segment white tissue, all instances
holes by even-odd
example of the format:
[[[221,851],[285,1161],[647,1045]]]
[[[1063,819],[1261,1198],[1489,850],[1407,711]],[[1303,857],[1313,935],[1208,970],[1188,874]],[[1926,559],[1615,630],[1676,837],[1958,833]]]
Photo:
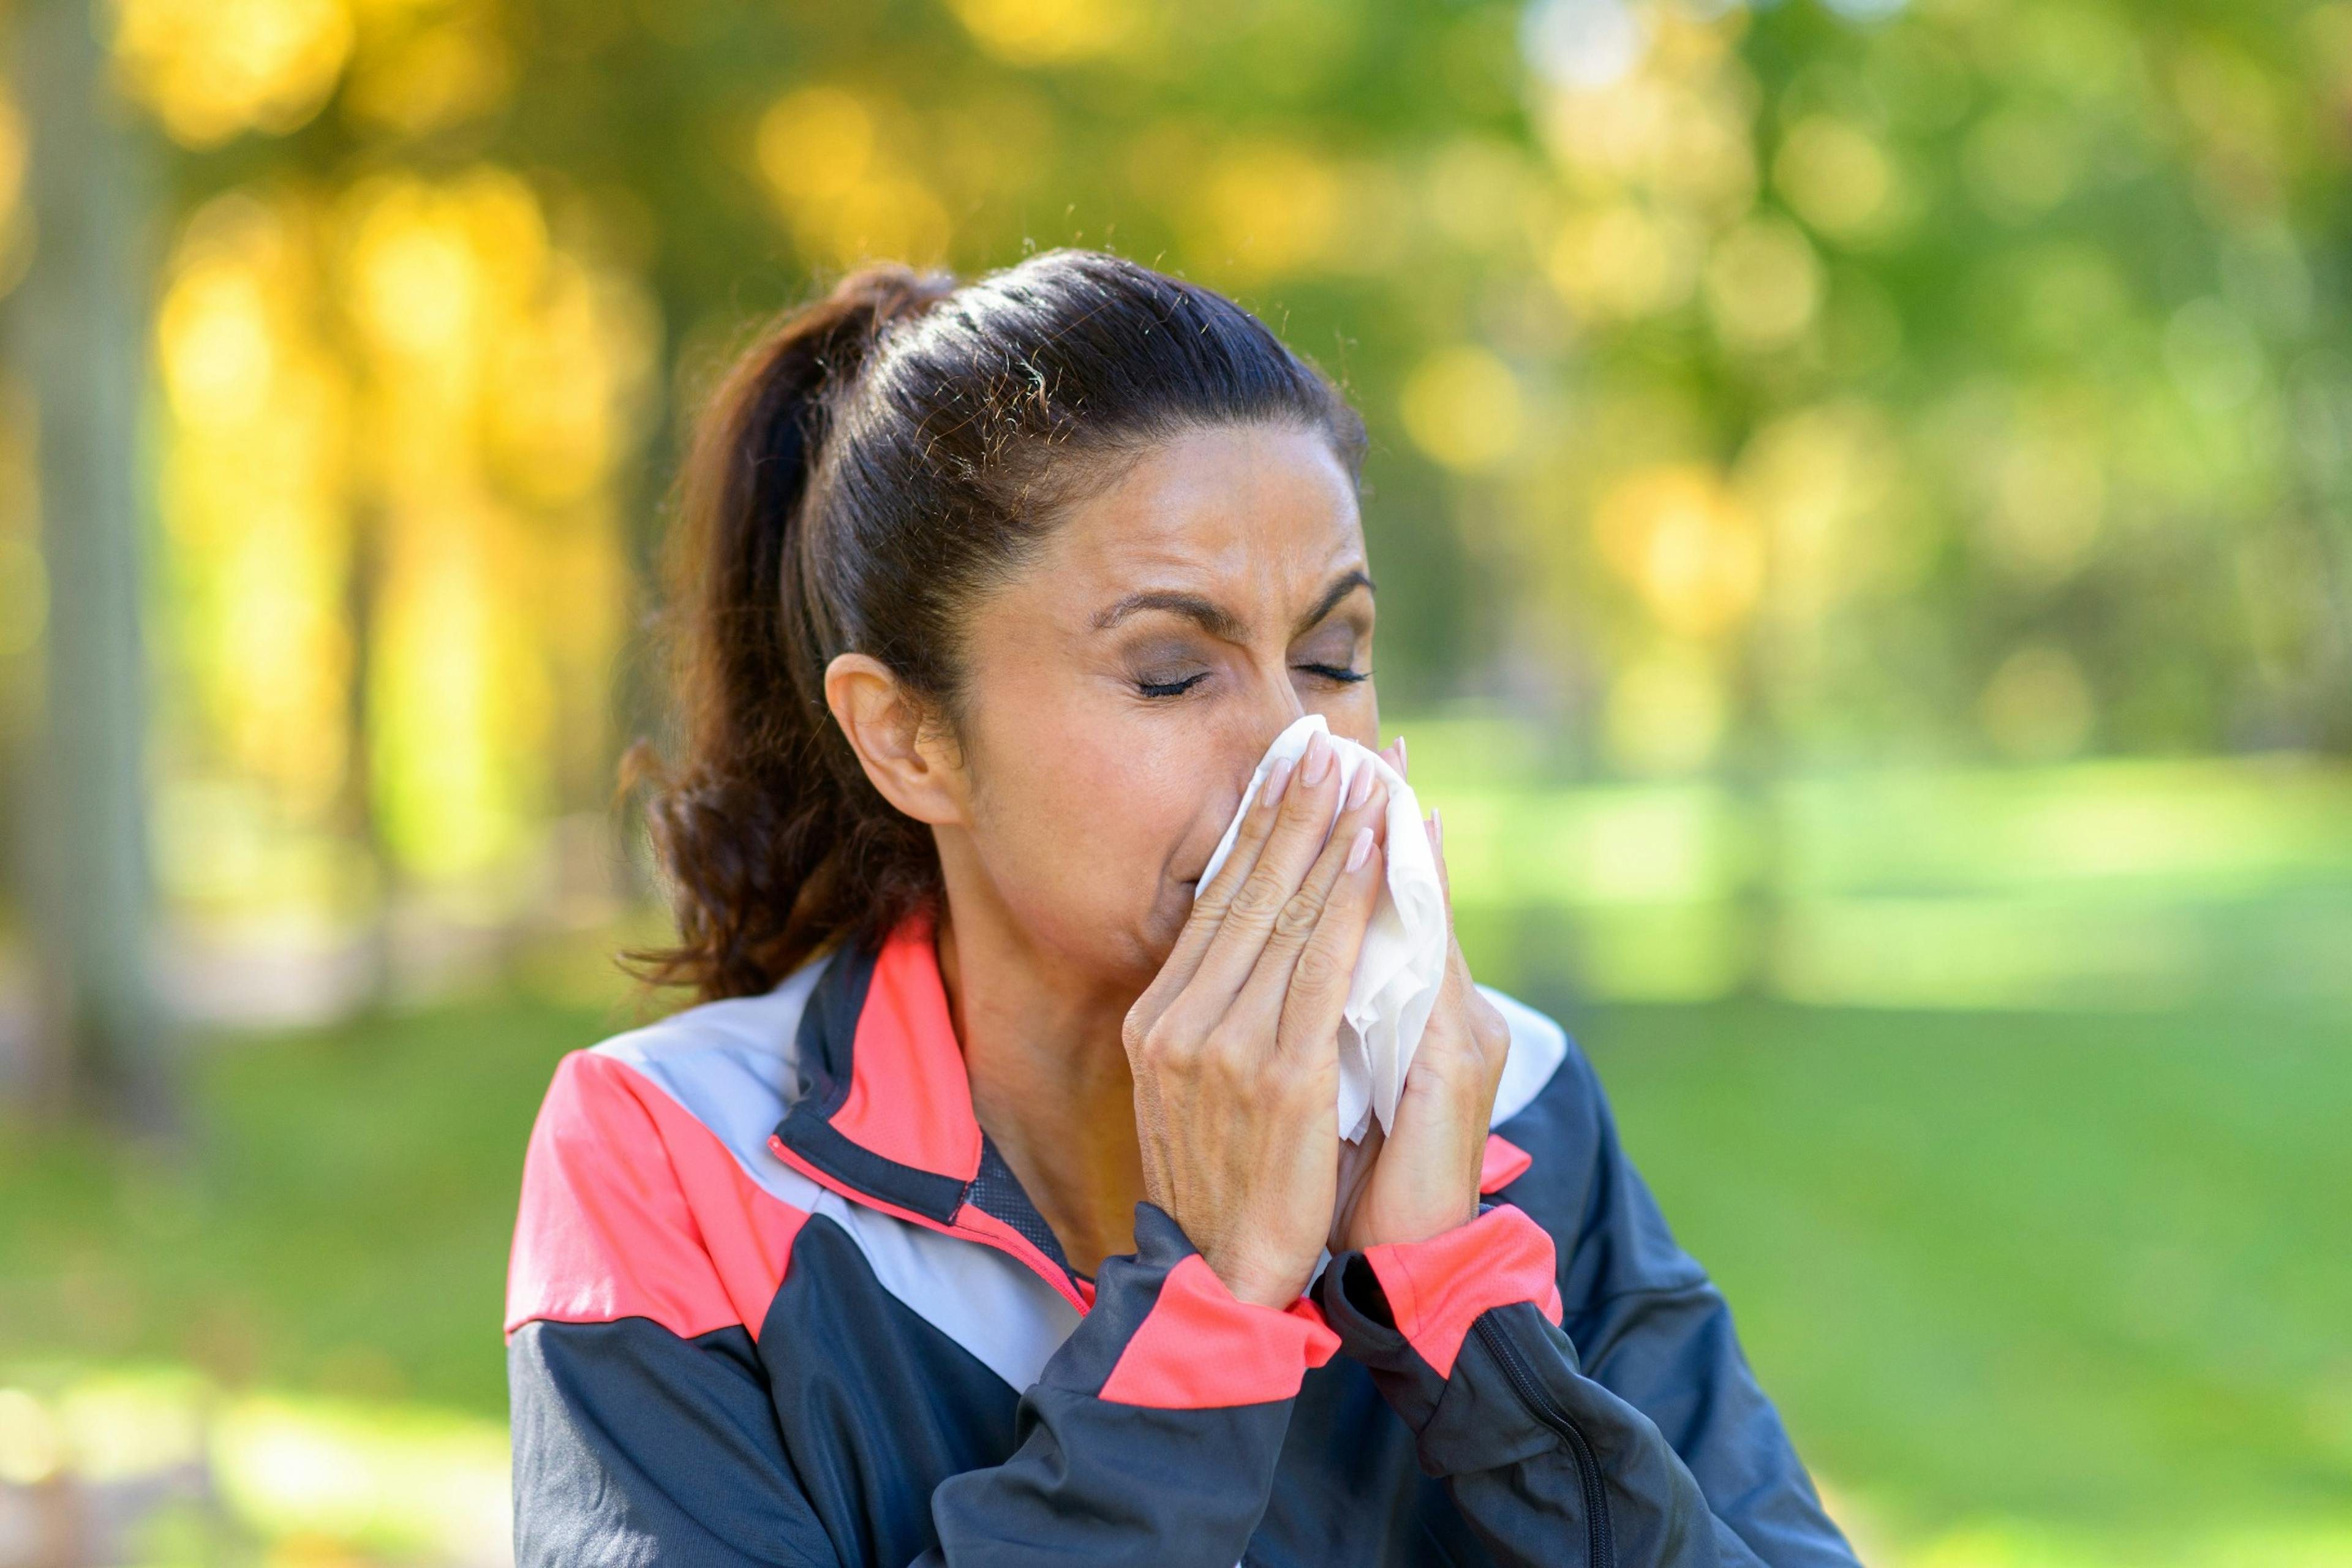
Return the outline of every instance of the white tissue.
[[[1339,775],[1339,801],[1359,771],[1370,766],[1387,785],[1386,879],[1366,932],[1343,1015],[1339,1038],[1339,1126],[1344,1139],[1360,1142],[1376,1116],[1384,1132],[1390,1129],[1404,1079],[1442,984],[1449,947],[1444,894],[1415,795],[1401,775],[1375,752],[1350,740],[1330,735],[1322,715],[1311,713],[1295,721],[1276,738],[1257,765],[1236,812],[1196,885],[1205,888],[1227,858],[1246,814],[1276,762],[1299,759],[1317,732],[1328,736]]]

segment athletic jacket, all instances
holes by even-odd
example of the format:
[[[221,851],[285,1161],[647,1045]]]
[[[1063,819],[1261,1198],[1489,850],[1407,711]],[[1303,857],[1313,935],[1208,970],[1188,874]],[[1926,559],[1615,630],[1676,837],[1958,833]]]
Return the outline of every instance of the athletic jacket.
[[[1139,1205],[1136,1251],[1079,1276],[977,1122],[927,928],[910,923],[878,946],[812,963],[765,995],[701,1005],[562,1060],[529,1144],[508,1295],[518,1563],[537,1565],[1286,1564],[1853,1564],[1738,1350],[1725,1302],[1670,1232],[1617,1142],[1605,1100],[1585,1061],[1554,1022],[1490,990],[1513,1028],[1474,1222],[1432,1240],[1330,1258],[1304,1298],[1281,1311],[1234,1299],[1164,1212]]]

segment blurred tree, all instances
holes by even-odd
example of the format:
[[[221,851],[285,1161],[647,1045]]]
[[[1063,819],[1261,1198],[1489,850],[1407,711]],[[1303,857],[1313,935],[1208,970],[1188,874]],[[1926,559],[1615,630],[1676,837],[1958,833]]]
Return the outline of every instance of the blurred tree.
[[[145,512],[137,435],[149,272],[141,241],[147,191],[135,129],[108,87],[108,62],[88,0],[29,0],[16,8],[17,94],[31,132],[27,205],[36,226],[35,257],[13,304],[17,361],[37,410],[42,551],[49,580],[44,738],[33,750],[32,843],[26,858],[36,889],[31,930],[38,951],[42,1089],[47,1095],[154,1131],[171,1124],[166,1019],[156,1000],[149,870],[141,560]]]
[[[1055,243],[1105,244],[1233,290],[1344,379],[1373,426],[1366,522],[1383,574],[1382,689],[1403,711],[1468,697],[1538,721],[1576,773],[1733,782],[1745,817],[1732,895],[1749,933],[1727,972],[1770,983],[1775,780],[1819,765],[2352,745],[2352,324],[2340,305],[2352,102],[2352,3],[2119,6],[2111,0],[882,0],[857,6],[688,0],[113,0],[115,74],[175,145],[156,325],[165,614],[157,626],[160,863],[173,908],[232,920],[266,908],[348,926],[400,890],[491,923],[536,906],[606,795],[614,745],[654,714],[632,634],[678,424],[745,325],[869,255],[979,270]]]

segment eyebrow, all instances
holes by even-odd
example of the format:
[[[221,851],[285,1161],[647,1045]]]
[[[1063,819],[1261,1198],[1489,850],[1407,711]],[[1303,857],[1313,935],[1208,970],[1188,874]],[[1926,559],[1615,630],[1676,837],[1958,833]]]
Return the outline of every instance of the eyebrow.
[[[1155,590],[1129,595],[1096,615],[1091,622],[1096,630],[1108,630],[1133,614],[1157,609],[1192,620],[1212,636],[1228,641],[1243,641],[1246,627],[1229,610],[1202,595],[1181,591]],[[1371,578],[1360,569],[1342,574],[1328,585],[1312,609],[1299,619],[1296,630],[1302,632],[1320,623],[1358,587],[1370,592],[1376,591]]]

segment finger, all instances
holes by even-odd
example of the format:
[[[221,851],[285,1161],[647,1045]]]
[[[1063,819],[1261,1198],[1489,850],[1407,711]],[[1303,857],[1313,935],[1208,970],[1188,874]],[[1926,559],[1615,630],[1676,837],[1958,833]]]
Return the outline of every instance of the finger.
[[[1256,865],[1278,817],[1279,808],[1298,764],[1286,757],[1275,763],[1245,809],[1233,846],[1213,879],[1198,889],[1192,910],[1173,949],[1150,990],[1171,997],[1191,981],[1238,890]]]
[[[1339,1029],[1363,941],[1385,871],[1385,855],[1374,842],[1370,826],[1360,826],[1352,837],[1340,876],[1314,930],[1292,967],[1276,1032],[1277,1052],[1328,1052],[1336,1049]]]
[[[1332,743],[1326,735],[1315,735],[1276,810],[1271,832],[1255,864],[1227,901],[1221,921],[1187,986],[1221,1007],[1230,1004],[1245,982],[1286,905],[1316,861],[1340,806],[1340,773]]]
[[[1387,805],[1387,788],[1365,770],[1318,858],[1281,911],[1236,1004],[1236,1008],[1263,1007],[1267,1017],[1278,1016],[1282,1000],[1291,986],[1295,964],[1324,917],[1331,896],[1344,873],[1359,834],[1370,831],[1376,844]]]
[[[1205,909],[1219,919],[1234,893],[1254,867],[1278,819],[1279,808],[1298,764],[1291,758],[1277,759],[1250,801],[1231,850],[1213,879],[1197,890],[1195,910]]]
[[[1444,831],[1441,811],[1433,805],[1428,816],[1424,819],[1423,826],[1439,876],[1442,890],[1445,891],[1450,901],[1450,879],[1444,851]]]
[[[1454,917],[1451,900],[1450,873],[1444,852],[1444,826],[1439,808],[1433,807],[1423,823],[1424,835],[1429,844],[1440,884],[1442,903],[1444,910],[1449,936],[1454,929]]]

